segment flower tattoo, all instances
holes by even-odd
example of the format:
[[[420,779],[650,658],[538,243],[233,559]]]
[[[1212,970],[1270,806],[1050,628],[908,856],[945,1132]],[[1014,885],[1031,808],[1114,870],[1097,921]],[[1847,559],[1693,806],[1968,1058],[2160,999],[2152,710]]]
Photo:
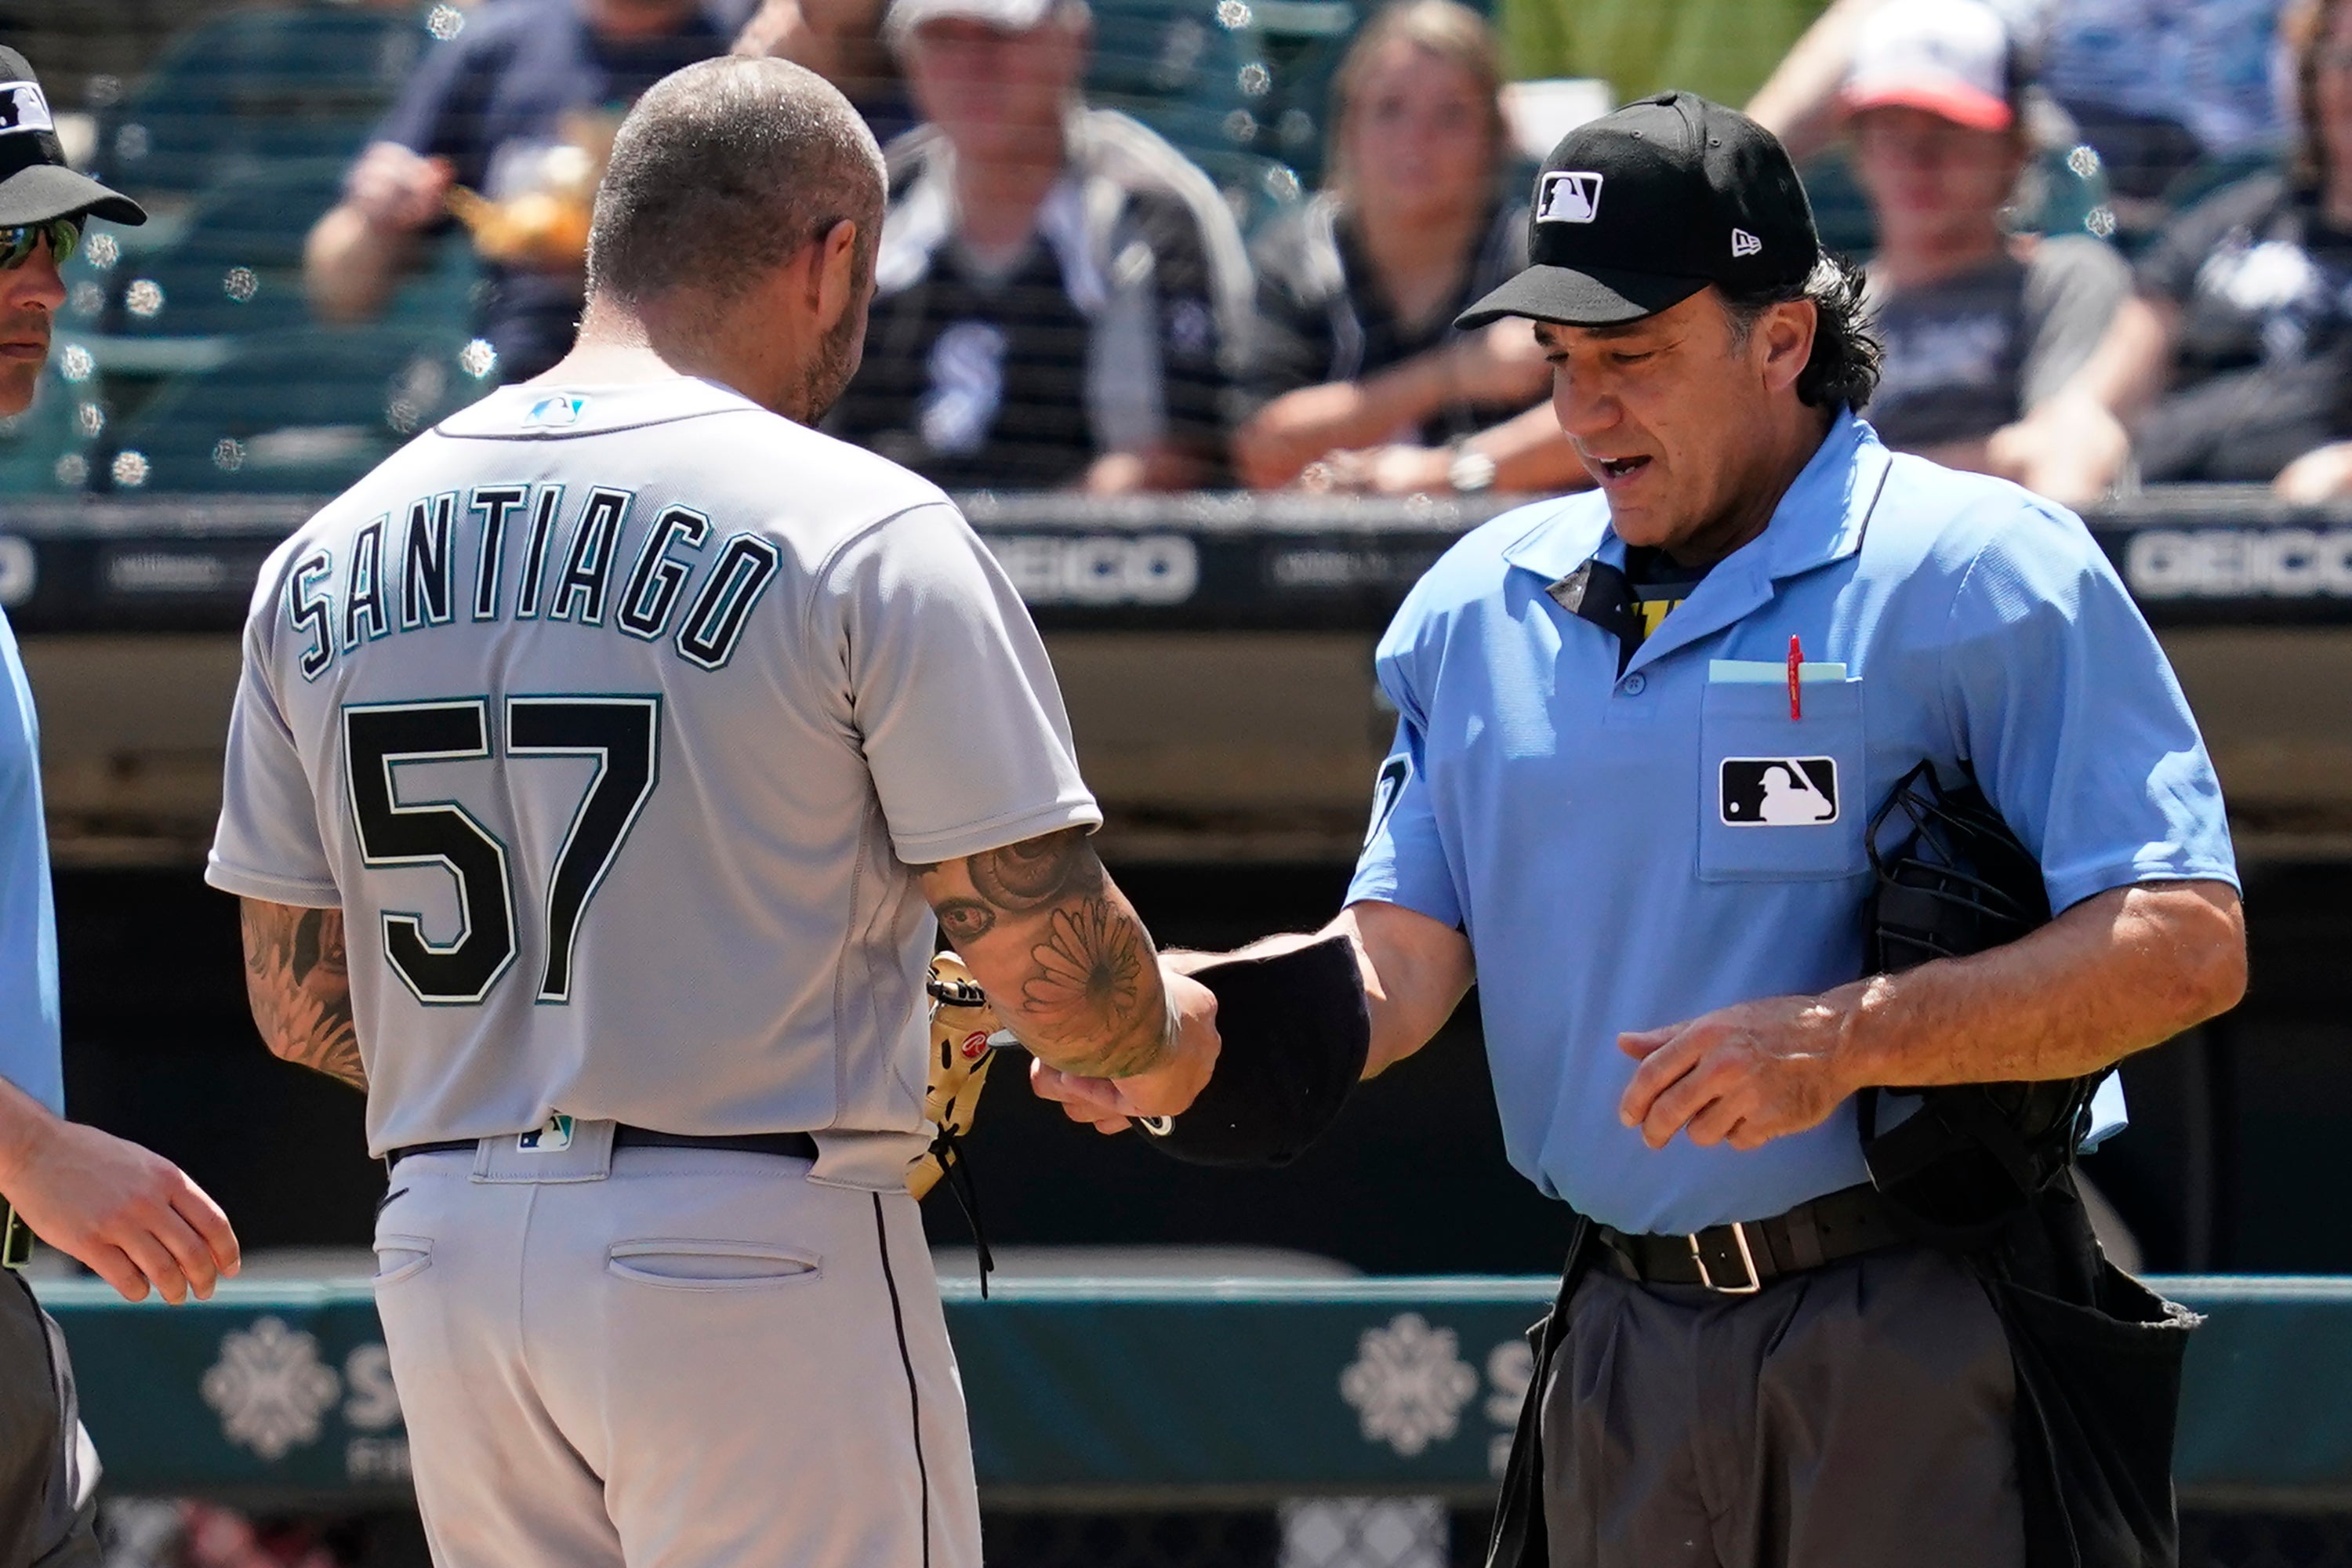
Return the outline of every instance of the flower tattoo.
[[[1109,1033],[1123,1029],[1134,1014],[1140,989],[1142,962],[1131,931],[1111,904],[1097,896],[1075,908],[1055,910],[1045,941],[1031,951],[1039,971],[1023,984],[1023,1001],[1031,1015],[1068,1026]]]

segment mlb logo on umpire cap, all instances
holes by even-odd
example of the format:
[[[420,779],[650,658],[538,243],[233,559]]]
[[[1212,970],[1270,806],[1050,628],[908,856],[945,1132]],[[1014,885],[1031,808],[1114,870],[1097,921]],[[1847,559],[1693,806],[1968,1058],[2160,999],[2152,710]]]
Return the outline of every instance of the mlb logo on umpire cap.
[[[1761,827],[1828,825],[1838,821],[1839,807],[1835,762],[1830,757],[1775,757],[1768,758],[1725,758],[1719,767],[1719,818],[1726,826]]]
[[[1604,176],[1599,173],[1580,171],[1548,172],[1541,176],[1536,213],[1538,222],[1590,224],[1595,220]]]
[[[0,83],[0,133],[54,131],[54,121],[44,94],[37,83],[22,79]]]

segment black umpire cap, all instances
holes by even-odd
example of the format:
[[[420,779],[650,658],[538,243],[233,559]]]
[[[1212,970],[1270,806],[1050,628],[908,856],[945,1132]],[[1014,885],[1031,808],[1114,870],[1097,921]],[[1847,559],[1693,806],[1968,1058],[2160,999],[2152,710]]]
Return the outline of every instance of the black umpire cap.
[[[1455,326],[1468,330],[1509,316],[1580,326],[1619,325],[1668,309],[1711,285],[1747,297],[1803,283],[1822,257],[1819,237],[1806,195],[1785,149],[1770,132],[1738,112],[1685,91],[1643,99],[1574,130],[1554,148],[1536,180],[1530,220],[1530,265],[1458,317]]]
[[[147,215],[138,204],[68,166],[45,93],[25,57],[12,48],[0,47],[0,226],[13,226],[86,215],[126,225],[143,224]]]

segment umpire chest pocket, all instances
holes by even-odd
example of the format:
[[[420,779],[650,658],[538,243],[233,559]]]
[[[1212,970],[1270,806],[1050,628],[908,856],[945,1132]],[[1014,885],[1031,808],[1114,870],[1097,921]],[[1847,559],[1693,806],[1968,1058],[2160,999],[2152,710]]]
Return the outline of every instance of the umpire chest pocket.
[[[1703,881],[1827,880],[1855,876],[1866,870],[1863,700],[1859,679],[1808,681],[1801,688],[1801,717],[1792,718],[1786,683],[1710,681],[1704,690],[1700,721],[1698,873]]]

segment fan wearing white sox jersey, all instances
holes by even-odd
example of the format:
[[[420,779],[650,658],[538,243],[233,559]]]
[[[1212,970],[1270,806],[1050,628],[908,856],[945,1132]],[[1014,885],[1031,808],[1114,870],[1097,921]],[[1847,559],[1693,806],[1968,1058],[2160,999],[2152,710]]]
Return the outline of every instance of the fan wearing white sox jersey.
[[[441,1568],[791,1564],[798,1568],[975,1568],[980,1531],[962,1399],[906,1167],[925,1147],[926,963],[942,927],[1009,1026],[1043,1061],[1117,1078],[1139,1102],[1181,1110],[1214,1065],[1213,997],[1195,981],[1162,976],[1152,943],[1087,841],[1101,816],[1077,773],[1060,694],[1022,601],[950,501],[926,480],[811,428],[857,368],[885,189],[880,153],[847,100],[784,61],[735,59],[693,65],[652,88],[622,126],[593,216],[586,310],[575,352],[538,380],[498,392],[423,436],[299,529],[264,567],[250,612],[211,881],[242,897],[252,1005],[272,1050],[365,1089],[370,1150],[389,1163],[375,1284],[429,1542]]]

